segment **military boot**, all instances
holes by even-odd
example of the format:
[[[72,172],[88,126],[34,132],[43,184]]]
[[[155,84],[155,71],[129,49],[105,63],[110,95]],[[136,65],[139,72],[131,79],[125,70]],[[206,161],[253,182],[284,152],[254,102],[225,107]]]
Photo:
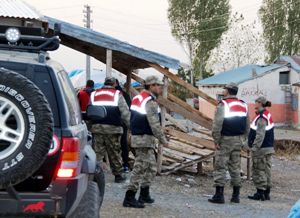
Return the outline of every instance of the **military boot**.
[[[264,192],[265,200],[270,200],[270,189],[272,189],[268,186]]]
[[[238,186],[234,186],[233,188],[233,192],[231,200],[232,203],[240,203],[240,196],[239,198],[240,194],[240,187]]]
[[[129,190],[126,193],[125,198],[123,202],[123,206],[125,207],[140,208],[144,208],[145,206],[145,205],[138,201],[137,201],[135,197],[136,193],[135,191]]]
[[[140,194],[138,201],[141,203],[147,203],[151,204],[154,203],[154,199],[151,198],[149,189],[151,188],[148,186],[146,187],[141,187]]]
[[[253,200],[257,200],[260,201],[258,200],[264,201],[265,199],[264,190],[260,189],[257,189],[257,192],[252,196],[248,196],[249,199]]]
[[[223,204],[225,203],[224,196],[224,187],[216,186],[216,191],[214,196],[210,199],[208,199],[209,202],[214,203]]]

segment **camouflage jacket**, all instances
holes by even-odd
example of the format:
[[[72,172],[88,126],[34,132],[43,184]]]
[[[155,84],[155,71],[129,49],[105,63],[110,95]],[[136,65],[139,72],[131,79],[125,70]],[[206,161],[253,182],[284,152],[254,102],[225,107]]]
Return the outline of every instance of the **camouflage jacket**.
[[[162,144],[167,144],[167,141],[165,135],[161,126],[160,120],[157,112],[159,108],[159,107],[156,101],[148,101],[146,105],[147,119],[151,128],[153,135],[133,135],[132,138],[132,147],[147,147],[154,148],[156,144],[156,139]],[[150,95],[154,96],[151,92]]]

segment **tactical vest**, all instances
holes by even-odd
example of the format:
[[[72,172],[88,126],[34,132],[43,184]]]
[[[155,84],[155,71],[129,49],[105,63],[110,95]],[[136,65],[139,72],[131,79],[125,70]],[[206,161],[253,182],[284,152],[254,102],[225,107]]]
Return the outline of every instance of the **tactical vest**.
[[[247,121],[248,107],[246,103],[241,100],[235,98],[231,98],[222,100],[224,107],[224,120],[221,133],[224,136],[236,136],[244,134],[246,130]]]
[[[142,91],[141,93],[133,98],[132,103],[130,108],[131,112],[130,128],[131,128],[132,135],[153,135],[153,133],[148,121],[147,117],[146,106],[147,102],[155,100],[154,99],[154,97],[147,92],[146,91]],[[157,111],[157,114],[160,118],[160,111]]]
[[[96,123],[101,124],[105,124],[110,125],[121,126],[121,114],[118,105],[120,93],[120,91],[113,88],[102,88],[95,91],[91,94],[91,105],[96,106],[104,106],[107,112],[107,116],[106,117],[103,121],[99,122]]]
[[[249,144],[250,148],[252,146],[254,142],[256,137],[257,125],[259,119],[262,118],[266,120],[267,121],[267,125],[265,129],[266,130],[265,135],[265,137],[262,145],[261,148],[273,147],[274,141],[274,125],[272,117],[269,111],[265,110],[263,112],[257,115],[251,124],[250,129],[250,133],[248,139]]]

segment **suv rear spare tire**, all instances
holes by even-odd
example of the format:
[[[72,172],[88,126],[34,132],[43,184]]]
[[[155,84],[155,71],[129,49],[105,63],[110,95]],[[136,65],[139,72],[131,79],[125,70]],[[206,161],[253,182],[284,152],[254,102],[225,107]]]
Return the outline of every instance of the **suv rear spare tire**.
[[[17,184],[31,176],[41,165],[45,159],[49,150],[52,139],[53,131],[53,119],[51,110],[45,97],[36,85],[25,77],[15,72],[0,68],[0,190],[9,186]]]

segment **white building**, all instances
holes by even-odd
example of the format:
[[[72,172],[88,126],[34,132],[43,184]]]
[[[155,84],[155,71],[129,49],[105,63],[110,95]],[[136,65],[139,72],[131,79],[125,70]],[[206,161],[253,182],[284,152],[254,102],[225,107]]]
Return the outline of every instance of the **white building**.
[[[222,98],[222,91],[225,84],[232,82],[239,84],[239,90],[238,97],[248,103],[250,110],[251,117],[254,117],[254,107],[255,99],[259,96],[264,96],[272,102],[272,107],[269,109],[273,116],[274,122],[280,125],[290,125],[296,127],[300,127],[299,117],[300,115],[299,103],[300,85],[300,57],[296,56],[291,57],[289,56],[281,56],[272,64],[263,66],[255,65],[248,65],[235,69],[229,71],[223,72],[211,77],[197,82],[200,90],[219,100]],[[212,118],[215,110],[214,107],[205,101],[199,99],[199,110]]]

